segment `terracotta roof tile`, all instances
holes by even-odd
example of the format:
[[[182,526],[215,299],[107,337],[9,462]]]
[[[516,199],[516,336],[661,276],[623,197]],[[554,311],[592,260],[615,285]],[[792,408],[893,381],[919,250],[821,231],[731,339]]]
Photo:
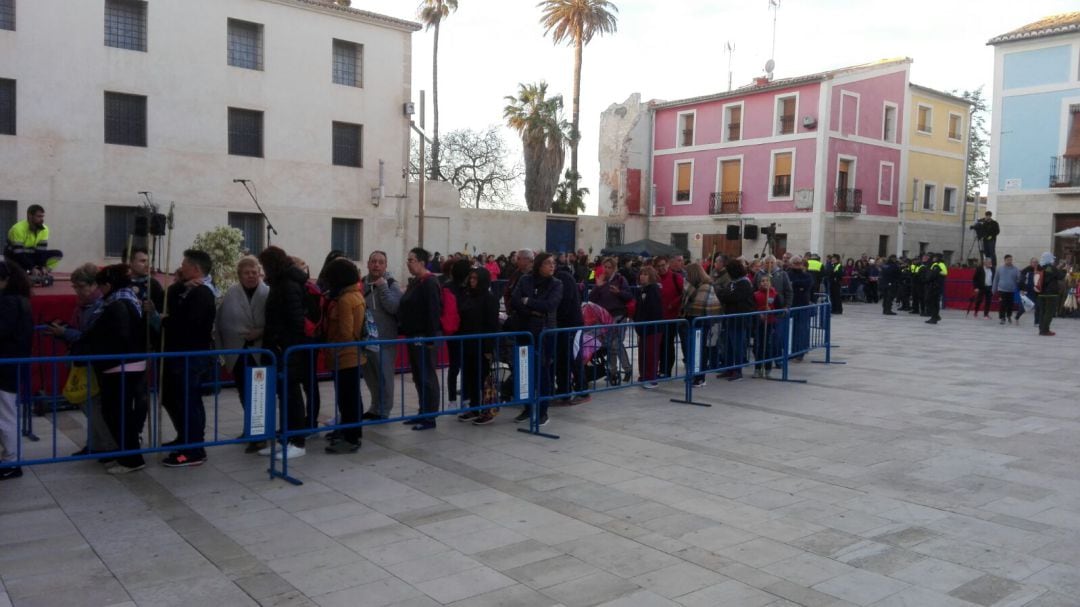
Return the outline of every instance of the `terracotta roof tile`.
[[[1070,12],[1049,16],[990,39],[986,44],[993,45],[1001,43],[1040,38],[1071,33],[1080,33],[1080,12]]]

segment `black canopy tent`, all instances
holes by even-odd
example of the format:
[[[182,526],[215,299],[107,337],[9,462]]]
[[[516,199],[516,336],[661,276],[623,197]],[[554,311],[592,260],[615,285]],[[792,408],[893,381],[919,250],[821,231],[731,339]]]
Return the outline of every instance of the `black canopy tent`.
[[[617,246],[603,249],[601,253],[605,255],[637,255],[645,257],[651,257],[661,255],[675,255],[684,254],[684,252],[675,247],[652,240],[648,239],[641,240]]]

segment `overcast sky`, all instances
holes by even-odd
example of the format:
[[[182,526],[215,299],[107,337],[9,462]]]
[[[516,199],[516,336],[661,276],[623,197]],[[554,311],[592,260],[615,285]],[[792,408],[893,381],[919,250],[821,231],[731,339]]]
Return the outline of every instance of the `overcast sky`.
[[[776,27],[775,78],[783,78],[892,57],[912,57],[911,82],[942,90],[984,87],[988,102],[992,96],[993,50],[985,44],[989,38],[1052,14],[1078,10],[1077,0],[910,0],[903,2],[836,0],[781,0]],[[640,92],[643,99],[676,99],[727,90],[728,73],[727,41],[735,45],[732,69],[735,88],[762,74],[772,43],[773,13],[767,0],[614,0],[619,9],[617,33],[593,40],[584,50],[582,81],[580,167],[584,186],[590,188],[587,213],[595,213],[599,174],[597,144],[600,113],[611,104],[624,101],[631,93]],[[573,51],[571,47],[553,45],[538,23],[540,13],[535,0],[459,0],[459,10],[443,22],[440,38],[440,131],[501,125],[505,96],[515,94],[519,84],[547,80],[550,91],[564,95],[569,120]],[[427,90],[430,116],[432,33],[422,30],[413,35],[413,91]],[[353,7],[416,20],[418,0],[353,0]],[[516,154],[521,154],[516,133],[503,129]]]

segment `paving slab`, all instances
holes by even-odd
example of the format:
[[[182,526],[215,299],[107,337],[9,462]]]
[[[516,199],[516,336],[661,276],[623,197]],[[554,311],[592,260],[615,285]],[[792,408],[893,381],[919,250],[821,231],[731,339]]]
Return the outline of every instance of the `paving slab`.
[[[430,607],[653,605],[960,607],[964,605],[1050,607],[1076,605],[1080,590],[1080,409],[1075,408],[1074,352],[1080,321],[1056,319],[1056,338],[1039,338],[1032,327],[978,322],[951,310],[933,328],[914,316],[884,317],[877,306],[853,304],[834,320],[834,364],[792,363],[789,374],[808,383],[711,381],[693,396],[712,408],[686,407],[668,402],[683,392],[677,381],[650,392],[633,387],[597,395],[585,406],[551,409],[553,440],[523,435],[505,414],[488,428],[447,422],[424,434],[393,423],[365,429],[362,451],[346,458],[322,454],[323,438],[312,437],[307,456],[290,461],[290,470],[305,482],[299,487],[266,478],[267,461],[233,446],[212,449],[206,466],[182,470],[164,469],[153,456],[146,471],[114,479],[95,461],[32,467],[0,491],[0,605],[219,605]],[[63,449],[79,444],[84,418],[61,412],[57,432]],[[240,430],[239,406],[231,392],[222,396],[221,435]],[[38,435],[51,436],[50,418],[33,419]],[[825,352],[813,352],[806,359],[822,362]]]

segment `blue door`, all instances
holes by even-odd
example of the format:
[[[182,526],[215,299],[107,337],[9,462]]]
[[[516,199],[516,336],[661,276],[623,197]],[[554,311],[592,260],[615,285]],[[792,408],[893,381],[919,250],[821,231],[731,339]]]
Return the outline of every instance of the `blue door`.
[[[547,219],[546,234],[546,251],[555,254],[562,252],[571,252],[575,250],[575,245],[576,221],[550,218]]]

